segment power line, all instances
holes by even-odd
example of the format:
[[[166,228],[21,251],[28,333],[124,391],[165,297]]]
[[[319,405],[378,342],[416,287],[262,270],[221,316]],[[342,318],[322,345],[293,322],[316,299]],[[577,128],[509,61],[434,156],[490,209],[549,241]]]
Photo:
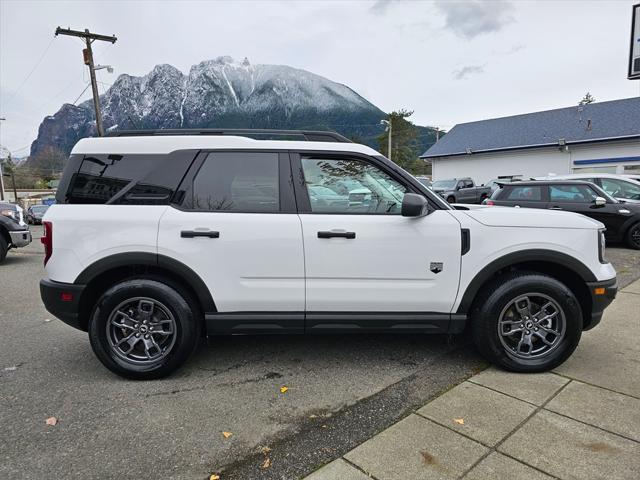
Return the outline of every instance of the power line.
[[[42,61],[45,57],[53,43],[56,37],[54,36],[51,40],[38,60],[35,65],[27,75],[16,90],[10,95],[8,100],[5,103],[5,107],[14,99],[16,95],[26,83],[38,67]]]

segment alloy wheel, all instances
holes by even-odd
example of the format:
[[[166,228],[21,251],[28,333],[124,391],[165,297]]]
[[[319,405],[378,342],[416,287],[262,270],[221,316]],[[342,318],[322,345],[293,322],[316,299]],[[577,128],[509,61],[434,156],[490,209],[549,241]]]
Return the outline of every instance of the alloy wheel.
[[[566,328],[566,321],[564,312],[558,303],[549,296],[539,293],[530,293],[516,297],[510,301],[501,312],[498,322],[498,332],[500,341],[508,355],[518,359],[530,360],[548,355],[558,347],[564,337]]]
[[[170,310],[162,303],[154,299],[146,297],[135,297],[122,302],[113,310],[108,319],[106,329],[109,346],[118,357],[127,362],[138,365],[143,365],[155,363],[168,355],[175,343],[177,334],[176,320]]]

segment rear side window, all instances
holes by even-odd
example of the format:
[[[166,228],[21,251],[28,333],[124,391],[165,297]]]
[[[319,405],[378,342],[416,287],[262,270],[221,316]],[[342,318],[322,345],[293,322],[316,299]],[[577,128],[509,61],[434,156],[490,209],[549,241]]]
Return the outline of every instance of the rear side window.
[[[72,156],[61,180],[56,203],[87,204],[127,204],[148,205],[167,204],[195,156],[195,151],[184,150],[165,155],[140,154],[118,155],[96,155]]]
[[[276,213],[280,211],[279,172],[279,156],[277,152],[213,152],[208,155],[195,177],[191,188],[185,198],[184,206],[192,210],[249,213]]]
[[[522,186],[509,186],[505,187],[506,191],[505,195],[501,196],[500,200],[508,200],[531,201],[542,201],[542,186],[534,186],[524,185]]]

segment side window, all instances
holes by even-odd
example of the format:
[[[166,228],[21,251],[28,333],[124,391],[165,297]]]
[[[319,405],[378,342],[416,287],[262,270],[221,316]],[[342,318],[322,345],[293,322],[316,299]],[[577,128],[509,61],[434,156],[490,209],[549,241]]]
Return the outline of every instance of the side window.
[[[640,184],[635,184],[614,179],[602,178],[601,181],[603,190],[613,196],[627,199],[640,200]]]
[[[505,188],[507,192],[505,197],[500,199],[508,200],[531,201],[542,201],[542,186],[516,186],[512,187],[506,186]]]
[[[580,203],[591,203],[597,195],[593,189],[586,185],[550,185],[549,188],[550,200],[557,202]]]
[[[473,182],[470,180],[465,180],[464,183],[464,188],[469,188],[473,187]]]
[[[262,152],[213,152],[208,155],[195,177],[189,192],[185,196],[184,207],[201,211],[239,212],[246,213],[276,213],[280,211],[279,188],[279,172],[278,153]]]
[[[73,176],[66,198],[66,203],[83,204],[102,204],[106,203],[132,181],[139,179],[149,171],[157,160],[156,156],[126,155],[86,155],[81,162],[78,172]]]
[[[376,167],[364,161],[347,159],[330,159],[302,158],[302,165],[312,213],[400,214],[403,197],[407,188]]]
[[[457,184],[457,189],[461,189],[465,188],[465,186],[464,181],[459,181]]]

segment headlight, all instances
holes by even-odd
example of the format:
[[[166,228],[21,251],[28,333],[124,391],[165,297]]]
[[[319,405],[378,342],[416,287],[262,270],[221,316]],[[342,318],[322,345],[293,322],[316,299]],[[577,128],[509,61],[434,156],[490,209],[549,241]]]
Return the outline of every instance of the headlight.
[[[605,239],[605,229],[601,229],[600,231],[599,229],[598,239],[599,259],[600,263],[604,263],[602,264],[608,263],[605,257],[606,240]]]

